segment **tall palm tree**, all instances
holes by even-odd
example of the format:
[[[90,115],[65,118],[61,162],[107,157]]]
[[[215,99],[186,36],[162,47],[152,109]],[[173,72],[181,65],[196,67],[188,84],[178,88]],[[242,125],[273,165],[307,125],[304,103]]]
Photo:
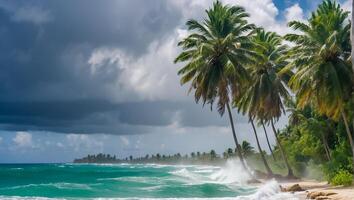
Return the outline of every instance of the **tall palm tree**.
[[[264,124],[262,120],[260,123],[263,128],[267,143],[269,149],[271,153],[273,160],[276,161],[276,160],[272,147],[271,147],[268,135],[268,133]]]
[[[279,138],[278,133],[280,131],[277,131],[274,124],[274,120],[272,119],[271,118],[270,122],[272,129],[276,139],[278,145],[283,158],[287,167],[288,171],[288,177],[294,177],[294,174],[292,169],[289,163],[287,155],[284,150],[284,148]]]
[[[277,73],[281,69],[287,64],[286,60],[282,58],[287,46],[282,45],[282,38],[274,32],[267,32],[262,29],[257,29],[255,34],[251,39],[254,45],[253,50],[258,56],[253,64],[248,66],[247,70],[248,70],[251,76],[251,80],[247,90],[245,91],[243,96],[236,103],[237,106],[243,114],[248,114],[250,118],[258,118],[259,121],[272,122],[280,117],[284,110],[282,99],[287,98],[289,95],[284,82],[288,80],[290,73],[284,73],[281,75]],[[277,139],[277,142],[287,166],[289,176],[293,176],[293,171],[288,163],[286,154],[281,145],[277,135],[277,131],[273,128],[274,133]]]
[[[256,140],[257,146],[261,156],[261,158],[263,162],[267,172],[268,176],[273,176],[273,173],[269,166],[269,165],[265,157],[264,152],[261,147],[259,141],[256,129],[254,123],[253,119],[251,117],[250,120],[253,130]]]
[[[251,57],[253,53],[249,49],[251,45],[248,39],[247,35],[255,26],[247,23],[247,19],[248,15],[242,7],[223,5],[219,1],[213,2],[213,7],[207,10],[207,18],[200,22],[193,20],[189,20],[186,24],[188,28],[192,33],[182,40],[179,44],[184,50],[175,60],[175,62],[186,62],[186,65],[177,73],[181,76],[181,84],[185,84],[190,82],[190,91],[194,90],[194,96],[197,103],[201,100],[203,104],[210,104],[211,108],[216,100],[218,111],[222,116],[227,108],[234,141],[238,150],[238,155],[244,168],[247,169],[242,155],[240,146],[235,131],[232,113],[229,103],[232,99],[237,99],[248,76],[246,71],[243,66],[251,61]]]
[[[289,23],[289,26],[296,30],[301,32],[301,34],[288,34],[284,38],[296,45],[289,51],[292,61],[283,71],[294,68],[295,74],[291,78],[289,85],[296,94],[298,100],[297,105],[300,109],[307,105],[313,106],[319,114],[323,114],[337,121],[341,117],[345,125],[350,144],[352,148],[354,162],[354,142],[350,130],[345,107],[350,98],[352,87],[353,75],[349,58],[351,53],[350,34],[350,24],[348,20],[349,13],[340,8],[339,4],[331,0],[325,0],[311,16],[306,23],[295,21]]]

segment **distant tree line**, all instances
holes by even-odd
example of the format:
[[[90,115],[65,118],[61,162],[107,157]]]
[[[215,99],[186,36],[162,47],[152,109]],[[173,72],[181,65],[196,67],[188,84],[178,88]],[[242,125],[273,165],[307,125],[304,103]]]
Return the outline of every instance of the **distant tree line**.
[[[123,158],[119,158],[115,155],[106,154],[100,153],[96,155],[87,155],[86,157],[74,159],[74,163],[207,163],[213,163],[211,162],[217,163],[224,162],[226,159],[236,157],[237,155],[237,149],[227,148],[221,155],[217,154],[215,150],[211,150],[208,152],[191,152],[190,154],[186,154],[182,155],[181,153],[171,154],[173,155],[167,155],[159,153],[155,154],[147,154],[144,156],[139,157],[135,157],[135,158],[131,155],[128,157]],[[256,154],[253,148],[249,142],[243,141],[241,145],[241,154],[246,157]]]

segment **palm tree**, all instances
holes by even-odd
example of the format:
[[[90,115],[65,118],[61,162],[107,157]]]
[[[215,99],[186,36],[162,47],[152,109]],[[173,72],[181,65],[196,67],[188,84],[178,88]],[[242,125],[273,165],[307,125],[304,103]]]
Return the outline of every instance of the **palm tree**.
[[[282,44],[282,38],[274,32],[267,32],[262,29],[258,29],[255,34],[251,39],[254,44],[253,51],[257,53],[255,64],[248,66],[247,69],[251,75],[251,81],[247,89],[242,97],[239,101],[235,102],[240,111],[244,114],[248,114],[251,119],[258,118],[259,121],[263,122],[272,122],[273,127],[274,127],[273,121],[279,119],[280,115],[285,112],[282,99],[290,98],[284,83],[288,80],[290,73],[285,73],[281,74],[277,73],[281,69],[287,64],[286,60],[282,58],[287,47]],[[293,172],[287,160],[288,160],[284,150],[277,135],[277,131],[273,128],[273,131],[277,140],[278,145],[288,169],[288,175],[289,177],[293,176]]]
[[[265,166],[266,170],[268,174],[268,176],[273,176],[273,173],[269,166],[267,161],[264,155],[264,152],[261,147],[259,141],[258,137],[254,123],[253,119],[251,117],[250,120],[253,130],[256,140],[257,146],[261,156],[263,162]]]
[[[246,34],[255,27],[247,22],[248,15],[242,7],[223,5],[217,0],[211,8],[206,11],[207,17],[202,23],[195,20],[189,20],[186,24],[189,30],[193,32],[178,44],[183,48],[183,52],[175,59],[175,62],[187,62],[187,64],[177,73],[182,76],[181,80],[181,84],[191,83],[190,91],[194,90],[195,99],[197,103],[202,100],[203,104],[210,104],[211,109],[216,100],[218,111],[222,117],[227,108],[234,141],[238,150],[238,154],[244,168],[247,169],[243,158],[235,131],[233,119],[229,102],[233,99],[239,98],[240,93],[243,82],[247,81],[247,73],[243,66],[252,60],[250,58],[253,53],[249,50],[250,44]]]
[[[254,149],[250,144],[249,142],[245,141],[243,141],[241,145],[241,150],[243,155],[246,156],[252,155],[254,153]]]
[[[352,88],[353,74],[350,63],[351,46],[350,41],[350,23],[348,23],[349,12],[343,11],[338,3],[330,0],[325,0],[311,16],[306,23],[295,21],[289,23],[289,26],[296,30],[301,32],[301,34],[289,34],[284,37],[289,41],[296,45],[288,52],[293,61],[283,71],[295,68],[295,73],[291,78],[289,85],[296,94],[298,100],[297,105],[300,108],[310,105],[314,107],[319,114],[323,114],[337,121],[341,117],[344,123],[349,141],[352,148],[353,158],[353,166],[354,164],[354,142],[349,127],[347,113],[344,107],[350,98]]]
[[[286,165],[288,170],[288,175],[286,176],[290,177],[294,177],[294,174],[292,169],[289,163],[287,155],[284,150],[284,148],[279,138],[278,133],[280,131],[277,131],[274,124],[274,120],[272,118],[270,122],[270,123],[274,134],[281,153]]]
[[[271,153],[273,160],[276,161],[276,157],[275,156],[272,148],[270,144],[269,138],[268,137],[268,133],[264,124],[262,120],[260,123],[263,128],[267,143],[269,149]]]

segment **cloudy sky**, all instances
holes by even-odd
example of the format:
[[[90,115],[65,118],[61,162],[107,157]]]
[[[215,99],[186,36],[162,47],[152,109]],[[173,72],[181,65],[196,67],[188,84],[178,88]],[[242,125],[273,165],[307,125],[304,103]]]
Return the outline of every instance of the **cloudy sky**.
[[[169,153],[216,150],[220,152],[228,147],[233,147],[232,138],[227,119],[195,103],[192,96],[187,96],[187,87],[181,87],[176,72],[182,66],[173,64],[173,60],[180,50],[175,44],[187,33],[184,24],[188,18],[203,19],[204,10],[212,4],[212,0],[113,0],[99,1],[87,0],[65,1],[38,1],[34,0],[12,1],[0,1],[0,162],[67,162],[76,157],[99,152],[115,154],[120,157],[144,155],[148,153]],[[285,26],[289,20],[304,20],[321,0],[224,0],[225,3],[243,5],[251,15],[250,21],[269,30],[276,31],[282,34],[291,31]],[[254,144],[254,139],[249,125],[244,117],[236,115],[236,127],[241,139],[246,139]],[[342,4],[345,9],[349,9],[351,1],[343,0]],[[285,116],[276,126],[281,127],[287,120]],[[260,131],[260,138],[264,140],[264,135]]]

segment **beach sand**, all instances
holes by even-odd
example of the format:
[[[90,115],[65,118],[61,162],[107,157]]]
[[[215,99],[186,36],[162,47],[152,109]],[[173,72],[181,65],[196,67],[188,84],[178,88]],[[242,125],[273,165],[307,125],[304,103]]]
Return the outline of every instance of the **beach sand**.
[[[291,186],[295,184],[299,184],[301,188],[302,188],[306,191],[301,192],[297,192],[295,193],[297,197],[301,200],[303,200],[307,199],[307,194],[310,193],[317,192],[321,192],[325,194],[331,193],[335,193],[335,194],[328,196],[321,196],[321,198],[316,198],[318,199],[322,199],[343,200],[354,200],[354,186],[348,187],[336,186],[332,186],[330,185],[326,182],[321,182],[313,180],[302,180],[298,181],[280,181],[280,185],[284,188],[290,187]]]

